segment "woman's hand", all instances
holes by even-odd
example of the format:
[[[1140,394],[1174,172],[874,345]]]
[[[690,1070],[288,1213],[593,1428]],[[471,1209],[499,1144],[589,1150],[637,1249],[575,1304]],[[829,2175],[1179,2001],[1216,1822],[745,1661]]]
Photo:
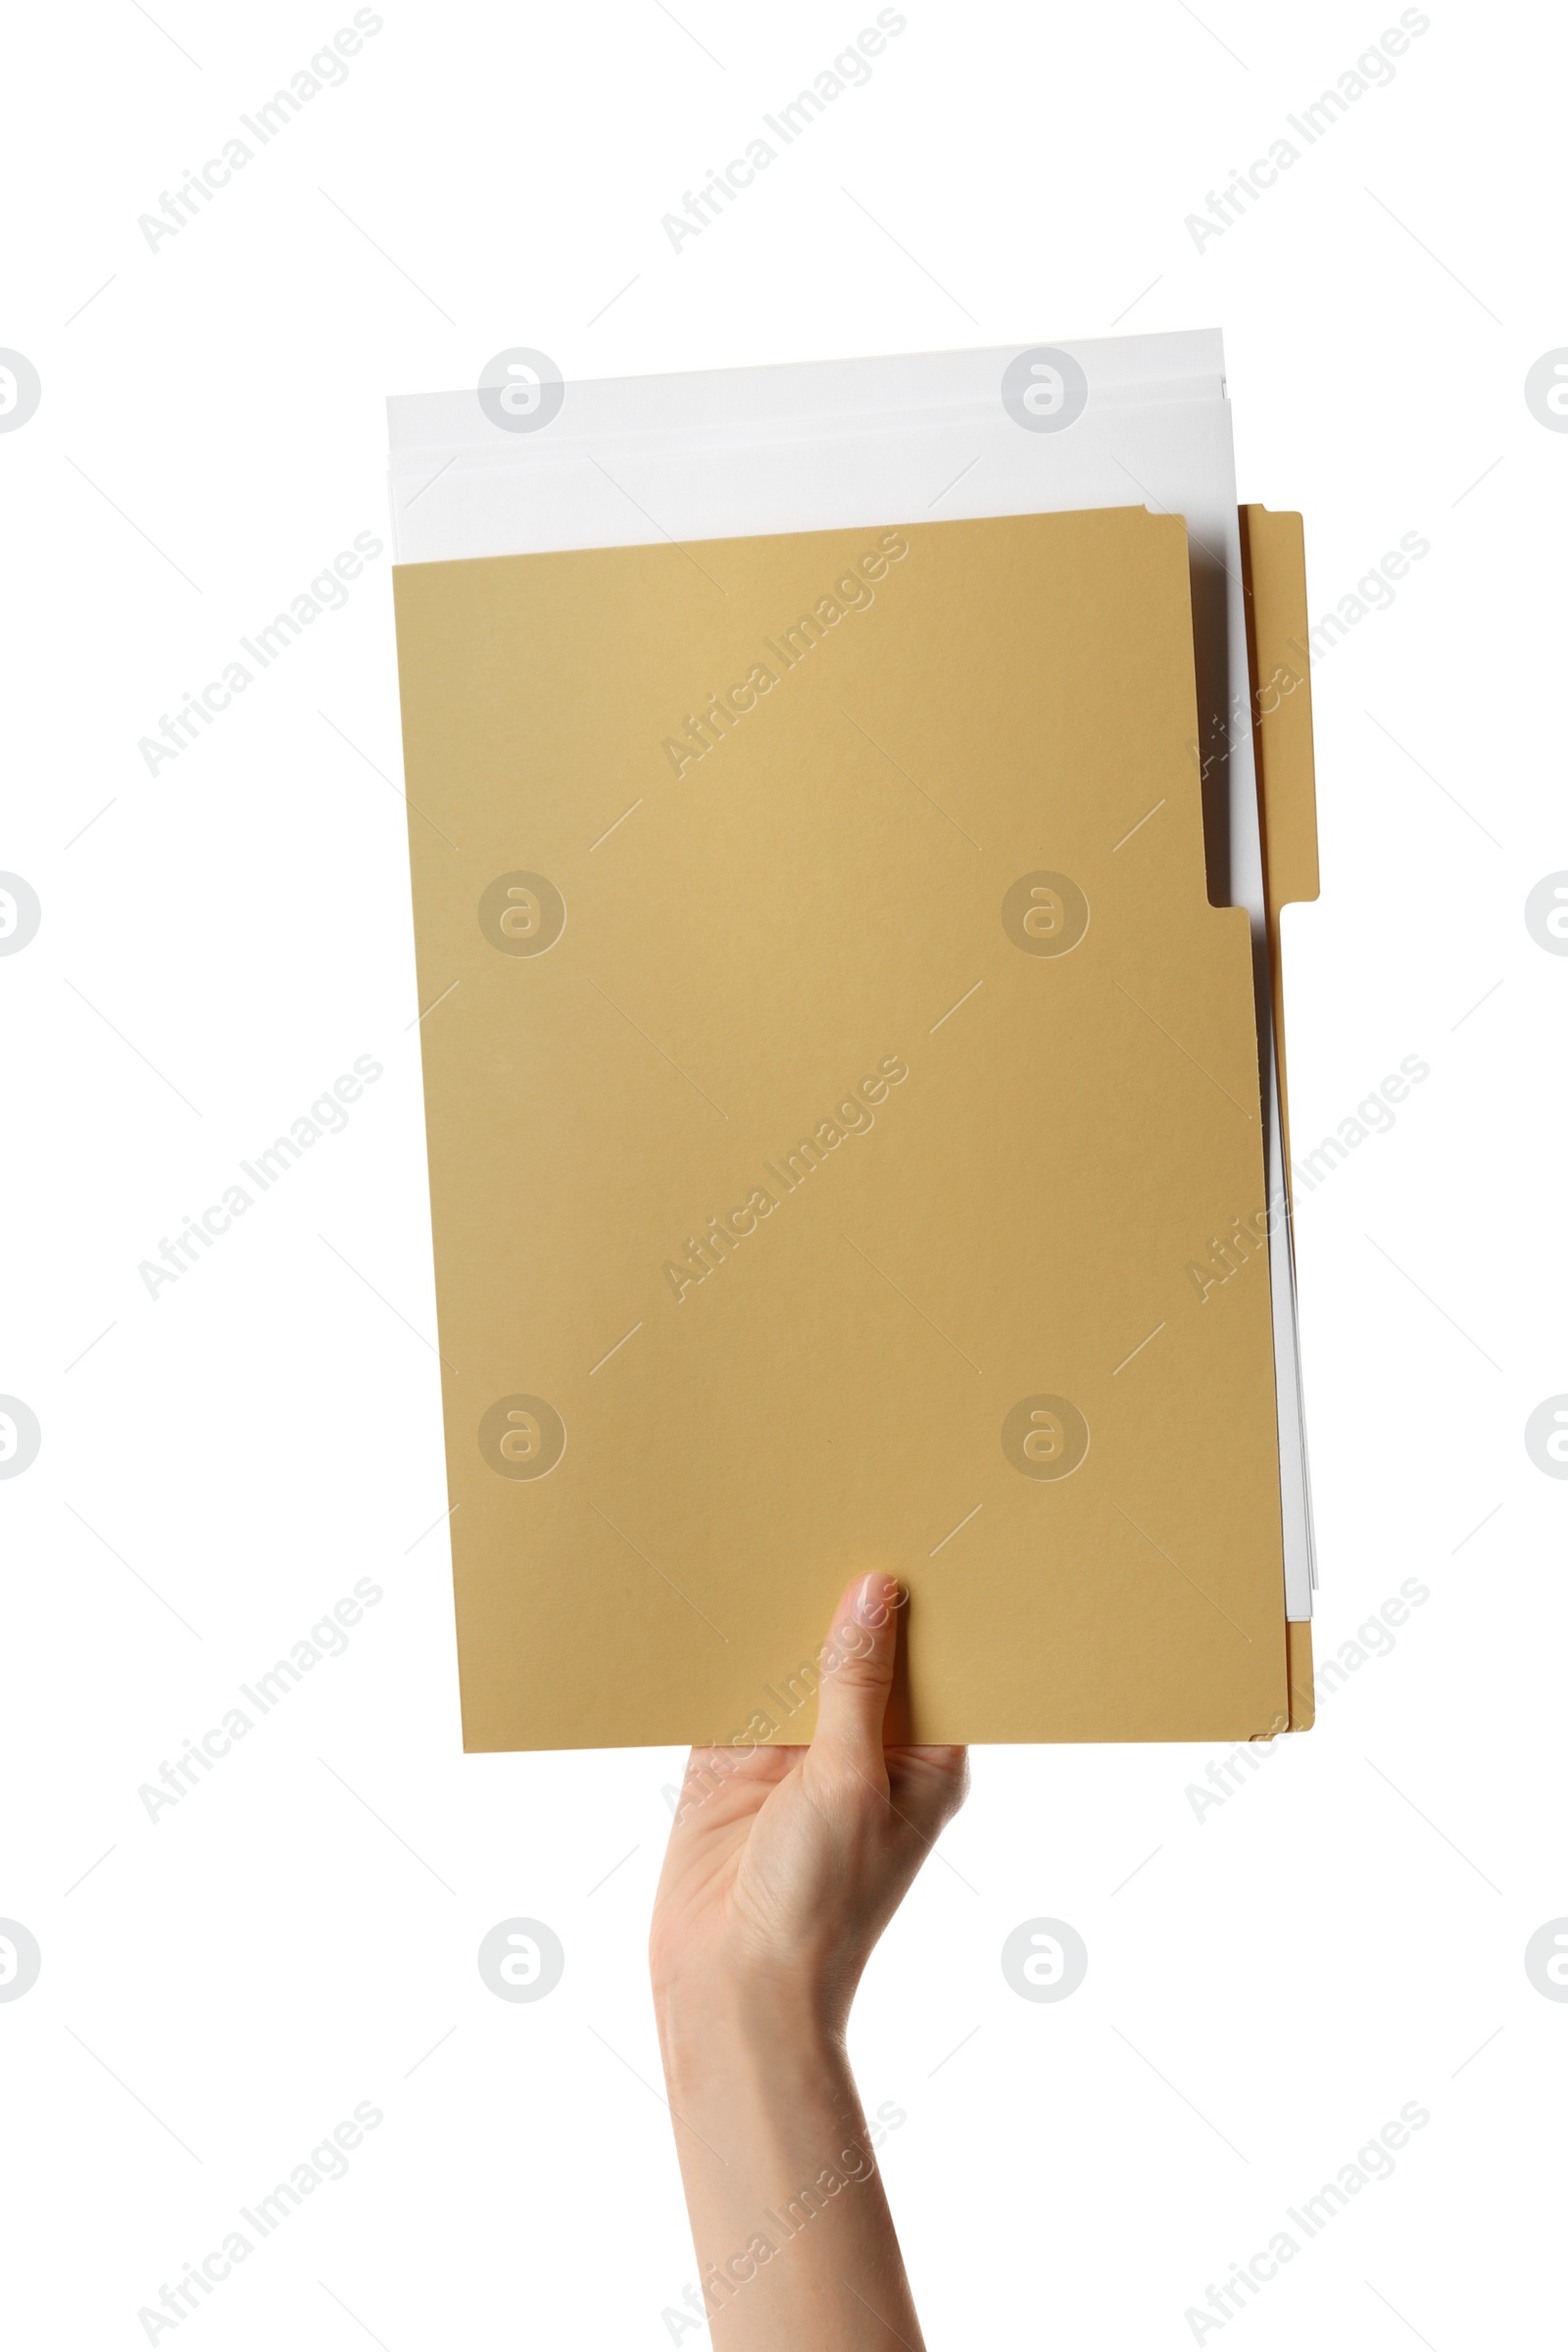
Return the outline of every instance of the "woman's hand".
[[[651,1950],[655,1993],[661,2008],[720,1993],[799,2016],[814,2013],[831,2033],[842,2033],[856,1986],[871,1950],[967,1788],[966,1750],[954,1747],[883,1748],[883,1720],[892,1684],[902,1593],[893,1578],[871,1573],[846,1590],[822,1653],[816,1733],[810,1747],[762,1746],[693,1749],[655,1906]]]
[[[902,1595],[894,1579],[872,1573],[848,1588],[821,1654],[816,1730],[810,1747],[735,1746],[693,1750],[655,1905],[650,1954],[662,2047],[698,2258],[701,2304],[716,2343],[734,2352],[856,2352],[897,2340],[918,2347],[919,2328],[844,2044],[849,2010],[866,1959],[967,1787],[964,1748],[882,1746]]]

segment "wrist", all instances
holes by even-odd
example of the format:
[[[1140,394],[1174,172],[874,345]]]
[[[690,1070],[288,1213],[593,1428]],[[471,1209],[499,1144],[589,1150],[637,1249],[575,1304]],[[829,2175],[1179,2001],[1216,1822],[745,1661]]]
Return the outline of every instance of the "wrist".
[[[802,2189],[864,2184],[877,2177],[876,2161],[844,2040],[814,2005],[791,2003],[751,1990],[742,1998],[731,1988],[721,1996],[666,2001],[659,2022],[670,2114],[689,2192],[694,2181],[748,2180],[749,2232],[762,2209],[772,2203],[781,2212]]]
[[[713,2073],[764,2077],[771,2072],[806,2068],[822,2075],[848,2071],[844,2037],[814,1990],[783,1976],[685,1976],[655,1990],[656,2019],[667,2075],[687,2081]]]

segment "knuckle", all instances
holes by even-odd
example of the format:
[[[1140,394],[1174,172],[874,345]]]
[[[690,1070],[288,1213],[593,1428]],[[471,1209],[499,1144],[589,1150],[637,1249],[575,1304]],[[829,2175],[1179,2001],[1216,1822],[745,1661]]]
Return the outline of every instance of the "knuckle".
[[[846,1656],[825,1680],[841,1690],[849,1693],[871,1692],[884,1688],[890,1679],[888,1668],[873,1653]]]

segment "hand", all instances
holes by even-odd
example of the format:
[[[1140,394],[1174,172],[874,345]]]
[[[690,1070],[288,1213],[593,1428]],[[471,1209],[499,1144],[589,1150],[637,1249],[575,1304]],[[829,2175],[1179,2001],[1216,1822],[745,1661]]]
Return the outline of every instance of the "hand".
[[[662,2016],[721,1997],[754,2013],[810,2019],[840,2037],[866,1960],[936,1839],[967,1792],[967,1757],[963,1747],[883,1747],[883,1720],[892,1684],[902,1592],[892,1577],[870,1573],[846,1590],[822,1653],[816,1733],[809,1748],[779,1745],[693,1749],[655,1904],[650,1952],[655,1994]]]
[[[693,1749],[656,1900],[650,1953],[663,2062],[702,2283],[662,2316],[676,2340],[701,2313],[728,2352],[880,2352],[894,2338],[917,2352],[922,2336],[844,2042],[849,2010],[867,1957],[966,1788],[966,1751],[959,1747],[883,1747],[883,1729],[897,1646],[900,1589],[891,1577],[871,1573],[845,1592],[821,1653],[816,1731],[810,1748],[760,1746]]]

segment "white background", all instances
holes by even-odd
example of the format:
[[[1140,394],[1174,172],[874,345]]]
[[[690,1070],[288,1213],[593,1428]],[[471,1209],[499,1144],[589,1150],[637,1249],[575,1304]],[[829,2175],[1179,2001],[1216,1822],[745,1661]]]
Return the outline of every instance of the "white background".
[[[863,2092],[906,2112],[883,2156],[930,2344],[1190,2344],[1185,2315],[1410,2100],[1431,2122],[1220,2333],[1270,2347],[1538,2341],[1561,2228],[1567,2010],[1527,1982],[1525,1940],[1567,1908],[1561,1759],[1564,1487],[1526,1457],[1526,1414],[1568,1385],[1561,1219],[1563,959],[1526,934],[1526,892],[1568,861],[1560,721],[1567,442],[1526,410],[1525,370],[1567,338],[1560,137],[1564,30],[1544,9],[1433,6],[1428,30],[1242,220],[1199,249],[1184,221],[1398,19],[1397,8],[1130,0],[1113,12],[913,0],[886,54],[713,225],[675,253],[660,221],[875,18],[873,7],[616,0],[592,10],[392,5],[357,59],[185,227],[151,251],[137,221],[351,20],[350,8],[103,1],[17,24],[2,164],[12,247],[1,337],[41,371],[39,413],[1,443],[9,692],[1,860],[40,894],[38,938],[3,961],[9,1201],[0,1385],[37,1412],[43,1449],[1,1493],[7,1800],[0,1903],[42,1946],[38,1984],[0,2011],[7,2101],[0,2190],[17,2248],[8,2330],[26,2345],[138,2345],[138,2315],[364,2100],[385,2117],[351,2160],[161,2343],[659,2347],[693,2272],[642,1960],[674,1753],[463,1758],[459,1741],[387,553],[185,753],[150,775],[136,746],[363,531],[386,545],[383,396],[465,384],[503,346],[542,347],[569,377],[1222,324],[1244,497],[1304,512],[1314,617],[1412,531],[1431,551],[1314,671],[1324,898],[1289,918],[1291,1095],[1298,1155],[1412,1054],[1431,1077],[1298,1207],[1305,1370],[1321,1560],[1320,1663],[1410,1577],[1431,1596],[1241,1788],[1197,1817],[1207,1752],[1154,1748],[981,1752],[971,1800],[872,1962],[854,2024]],[[362,1054],[385,1069],[332,1135],[156,1301],[136,1269]],[[330,1658],[156,1823],[138,1792],[365,1576],[384,1596]],[[493,1999],[474,1968],[482,1933],[516,1913],[548,1921],[567,1951],[560,1989],[527,2007]],[[999,1972],[1003,1937],[1037,1914],[1068,1919],[1089,1944],[1088,1981],[1059,2006],[1019,2001]]]

